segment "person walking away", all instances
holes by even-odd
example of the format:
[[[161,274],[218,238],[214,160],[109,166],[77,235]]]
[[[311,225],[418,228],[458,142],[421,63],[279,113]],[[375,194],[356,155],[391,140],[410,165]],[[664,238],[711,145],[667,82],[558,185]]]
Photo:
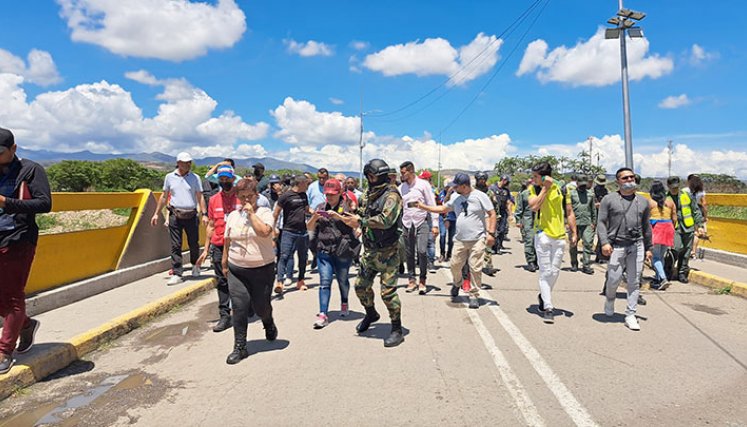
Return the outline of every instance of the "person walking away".
[[[163,192],[157,204],[156,210],[151,220],[151,225],[156,226],[164,205],[168,204],[168,221],[171,246],[171,253],[173,274],[166,285],[176,285],[183,282],[182,247],[183,233],[186,233],[192,267],[192,278],[200,277],[200,266],[197,262],[200,254],[199,241],[199,231],[200,217],[207,226],[208,215],[199,178],[190,171],[192,164],[192,158],[189,153],[183,152],[177,155],[177,169],[165,176]]]
[[[268,208],[257,206],[256,201],[259,194],[256,181],[242,180],[236,187],[237,197],[242,205],[240,210],[235,210],[229,214],[226,220],[224,239],[225,248],[222,259],[223,274],[228,278],[229,292],[233,309],[234,348],[225,361],[229,364],[236,364],[249,355],[246,348],[248,323],[250,312],[256,313],[261,320],[265,331],[265,337],[269,342],[277,339],[278,331],[272,316],[271,291],[274,273],[274,255],[272,243],[272,230],[273,214]]]
[[[217,168],[216,172],[221,190],[218,194],[211,197],[208,203],[208,224],[206,228],[204,251],[196,264],[201,265],[209,256],[217,279],[217,284],[219,320],[214,327],[212,332],[221,332],[231,327],[231,319],[230,296],[227,277],[223,273],[222,263],[224,248],[224,240],[226,219],[230,213],[236,210],[241,210],[242,206],[236,195],[234,184],[236,179],[233,168],[228,165],[222,165]]]
[[[669,189],[668,197],[674,202],[676,209],[677,217],[675,233],[674,246],[677,262],[678,281],[682,283],[688,283],[690,254],[692,249],[695,233],[703,233],[703,228],[704,220],[696,199],[687,188],[680,188],[680,178],[675,175],[667,179],[667,185]]]
[[[320,309],[314,324],[314,329],[322,329],[328,325],[328,312],[331,293],[331,286],[333,278],[337,279],[340,292],[341,302],[340,316],[344,317],[349,314],[349,304],[348,300],[349,288],[349,270],[354,257],[358,255],[360,248],[360,243],[355,234],[355,230],[344,223],[339,217],[353,213],[351,205],[344,200],[341,182],[335,179],[326,181],[324,190],[327,201],[314,209],[314,213],[307,225],[309,232],[315,231],[316,237],[312,244],[318,252],[320,281],[319,296],[319,303]],[[336,213],[337,217],[332,217],[332,212]]]
[[[427,251],[430,234],[437,235],[438,231],[438,224],[434,217],[429,216],[427,212],[415,207],[420,203],[430,206],[436,206],[433,192],[428,182],[416,176],[413,162],[407,161],[400,165],[402,183],[399,187],[399,191],[402,197],[404,206],[403,219],[405,252],[408,277],[408,285],[406,289],[408,293],[418,290],[420,295],[425,295],[427,290],[426,283],[428,271],[428,256]],[[416,256],[419,266],[419,283],[416,283],[415,274]]]
[[[687,177],[688,187],[690,192],[695,198],[702,215],[703,221],[702,228],[702,232],[696,232],[694,238],[693,246],[691,252],[690,257],[695,259],[699,246],[699,240],[707,235],[707,224],[708,218],[706,194],[703,182],[699,175],[692,174]]]
[[[503,242],[507,240],[509,214],[513,209],[514,202],[509,188],[510,182],[510,177],[507,175],[503,175],[496,190],[496,197],[498,201],[498,213],[500,217],[498,223],[496,245],[496,253],[500,254],[502,250],[504,250]]]
[[[595,202],[595,211],[598,218],[598,211],[601,204],[602,199],[609,193],[606,187],[607,183],[607,179],[605,174],[600,173],[595,177],[594,181],[594,185],[593,189]],[[595,262],[599,264],[604,264],[607,260],[603,256],[601,252],[601,245],[597,242],[595,249]]]
[[[396,186],[391,184],[389,177],[390,168],[386,162],[380,159],[372,159],[364,167],[364,172],[369,184],[366,193],[361,197],[357,213],[348,215],[330,214],[335,218],[341,220],[351,228],[362,227],[364,252],[361,258],[361,272],[355,284],[355,291],[366,312],[365,316],[356,327],[357,333],[362,333],[369,329],[370,325],[381,318],[374,306],[374,294],[372,288],[375,277],[380,274],[381,297],[389,313],[391,324],[391,333],[384,341],[384,347],[392,347],[400,345],[404,340],[401,317],[401,303],[397,293],[397,274],[399,263],[399,239],[402,232],[402,222],[403,202]]]
[[[277,268],[277,282],[274,289],[275,293],[282,295],[286,278],[292,280],[294,265],[294,253],[298,255],[298,280],[296,284],[297,289],[305,291],[307,287],[305,283],[305,274],[308,252],[307,248],[308,242],[308,235],[306,225],[306,214],[311,215],[307,193],[309,181],[304,175],[294,177],[292,188],[280,196],[277,200],[273,214],[273,225],[277,224],[279,216],[283,215],[282,233],[280,239],[280,262]]]
[[[593,247],[596,224],[596,216],[595,199],[592,193],[588,189],[588,178],[585,176],[581,176],[575,189],[568,189],[568,193],[576,220],[577,234],[583,243],[583,266],[581,271],[586,274],[591,275],[595,272],[591,267],[591,257],[594,251]],[[575,272],[578,271],[578,242],[570,246],[571,271]]]
[[[534,184],[530,181],[525,189],[520,192],[517,202],[517,206],[514,214],[517,226],[521,231],[522,239],[524,246],[524,251],[525,259],[527,263],[526,270],[532,272],[536,272],[539,268],[537,263],[537,259],[535,245],[534,214],[529,205],[529,201],[530,191],[528,186]],[[535,194],[539,194],[542,190],[536,185],[534,189]]]
[[[499,207],[500,201],[497,195],[498,188],[492,189],[487,186],[488,174],[481,171],[475,174],[475,189],[486,194],[486,195],[493,205],[499,218]],[[481,272],[492,277],[499,271],[493,267],[492,257],[493,253],[497,253],[492,246],[486,246],[484,257],[484,265]],[[496,220],[500,223],[500,218]]]
[[[458,173],[453,181],[456,185],[457,197],[453,197],[443,206],[430,206],[419,203],[418,208],[437,214],[453,211],[457,217],[454,251],[450,266],[453,280],[452,285],[451,295],[454,299],[459,293],[459,283],[464,280],[462,270],[465,263],[469,264],[471,282],[469,302],[469,308],[478,310],[485,248],[493,245],[495,238],[496,216],[495,207],[485,193],[471,187],[469,176],[463,173]]]
[[[650,220],[652,229],[653,259],[652,263],[656,274],[654,284],[658,290],[665,290],[670,286],[664,266],[664,257],[667,251],[674,246],[674,236],[675,232],[674,225],[677,220],[676,208],[673,201],[667,197],[666,191],[664,185],[661,181],[653,181],[650,191],[651,200],[648,201],[651,213]]]
[[[41,322],[26,315],[25,289],[35,254],[39,232],[35,215],[50,212],[52,207],[50,187],[46,173],[42,166],[30,160],[18,158],[16,154],[17,148],[13,134],[9,129],[0,128],[0,271],[3,277],[0,281],[0,315],[3,319],[2,334],[0,340],[0,374],[8,373],[15,363],[13,356],[14,350],[20,354],[28,352],[33,346],[36,334]]]
[[[643,196],[636,194],[637,186],[634,172],[629,168],[622,167],[616,173],[616,178],[619,188],[618,192],[610,194],[602,200],[597,225],[598,235],[604,256],[610,256],[605,284],[606,298],[604,309],[605,316],[614,317],[614,306],[617,289],[625,273],[627,284],[627,306],[625,312],[625,325],[632,330],[637,331],[641,329],[636,317],[641,276],[644,258],[650,261],[652,257],[652,233],[650,221],[650,204]]]
[[[570,240],[571,244],[575,244],[578,240],[575,216],[570,201],[564,197],[559,186],[551,176],[553,168],[546,162],[542,162],[535,165],[532,169],[533,186],[529,187],[530,191],[528,203],[531,210],[536,213],[535,224],[535,248],[537,256],[539,269],[539,284],[540,292],[538,296],[539,308],[543,315],[544,322],[548,324],[554,323],[554,307],[552,301],[552,291],[558,279],[564,250],[566,245],[566,231],[565,222],[566,216],[572,234]],[[539,194],[534,189],[540,188]]]

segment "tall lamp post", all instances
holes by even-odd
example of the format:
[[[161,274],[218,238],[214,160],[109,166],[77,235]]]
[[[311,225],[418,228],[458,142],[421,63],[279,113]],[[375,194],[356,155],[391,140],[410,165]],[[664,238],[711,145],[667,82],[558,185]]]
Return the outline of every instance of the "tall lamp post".
[[[628,81],[628,70],[626,46],[626,33],[632,38],[643,38],[642,28],[635,26],[637,22],[645,18],[645,13],[630,10],[623,7],[623,0],[618,0],[619,5],[619,9],[616,15],[606,22],[617,27],[613,28],[607,28],[605,32],[605,39],[620,39],[621,71],[623,98],[624,124],[625,152],[625,157],[626,167],[633,169],[633,159],[632,136]]]

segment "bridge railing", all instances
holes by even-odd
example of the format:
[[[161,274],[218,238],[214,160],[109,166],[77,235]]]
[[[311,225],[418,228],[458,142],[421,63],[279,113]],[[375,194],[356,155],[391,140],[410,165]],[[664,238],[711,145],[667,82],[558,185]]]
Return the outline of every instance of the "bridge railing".
[[[747,220],[743,219],[739,219],[723,218],[709,214],[707,226],[707,229],[710,240],[701,242],[701,246],[731,252],[747,255]],[[747,194],[709,194],[705,197],[709,206],[726,206],[747,208]]]

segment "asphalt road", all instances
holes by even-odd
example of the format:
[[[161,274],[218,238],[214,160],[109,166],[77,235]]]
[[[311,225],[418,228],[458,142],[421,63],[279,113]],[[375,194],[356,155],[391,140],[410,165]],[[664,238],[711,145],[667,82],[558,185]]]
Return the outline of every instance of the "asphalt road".
[[[424,296],[404,293],[405,279],[400,279],[406,341],[397,348],[384,349],[382,341],[389,331],[388,323],[379,323],[361,337],[353,331],[363,312],[351,290],[352,317],[339,318],[339,293],[334,285],[329,327],[319,331],[312,328],[318,308],[317,275],[312,275],[310,291],[289,291],[283,300],[273,302],[280,337],[273,343],[265,342],[260,322],[254,321],[249,328],[249,358],[231,367],[224,362],[233,345],[232,332],[214,333],[210,330],[217,317],[216,296],[212,293],[102,348],[88,358],[0,403],[0,426],[51,425],[235,426],[244,425],[606,425],[747,425],[747,299],[710,293],[698,286],[675,284],[666,292],[644,293],[649,305],[638,308],[642,331],[629,331],[623,324],[624,293],[618,292],[617,315],[611,320],[603,316],[602,272],[591,276],[563,271],[553,294],[558,314],[554,325],[545,325],[536,310],[537,276],[520,268],[524,261],[519,242],[508,243],[514,252],[493,257],[499,275],[484,280],[494,288],[483,293],[480,310],[468,310],[464,293],[454,302],[449,296],[448,268],[429,275],[429,293]],[[377,306],[383,315],[386,311],[377,296]]]

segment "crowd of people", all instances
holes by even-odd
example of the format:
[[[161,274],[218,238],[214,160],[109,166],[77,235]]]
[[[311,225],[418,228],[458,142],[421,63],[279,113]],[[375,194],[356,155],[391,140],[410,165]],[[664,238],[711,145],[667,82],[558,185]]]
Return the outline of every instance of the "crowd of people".
[[[556,179],[550,163],[537,163],[515,197],[510,190],[511,176],[503,175],[490,187],[488,173],[460,174],[435,185],[428,170],[417,175],[415,164],[408,160],[395,169],[382,159],[373,159],[364,166],[365,187],[355,179],[320,168],[314,178],[310,173],[288,176],[266,175],[262,163],[253,164],[253,173],[238,177],[233,159],[224,159],[200,178],[192,172],[192,156],[180,152],[175,170],[164,177],[163,193],[150,223],[155,227],[164,213],[171,241],[172,268],[168,286],[183,282],[182,237],[186,233],[193,276],[200,277],[200,266],[209,259],[217,279],[219,321],[214,326],[215,333],[234,329],[234,347],[226,362],[232,365],[247,357],[247,323],[254,314],[261,319],[267,341],[277,339],[278,329],[273,318],[272,295],[281,300],[290,287],[306,292],[306,269],[319,272],[319,308],[312,327],[321,330],[329,324],[332,283],[336,279],[340,294],[340,317],[349,316],[350,268],[358,266],[354,291],[366,313],[355,329],[361,334],[379,319],[373,287],[376,276],[380,279],[380,296],[389,315],[391,329],[383,344],[389,348],[403,343],[402,304],[396,289],[400,274],[407,278],[406,292],[428,295],[428,274],[434,272],[436,260],[449,265],[453,299],[462,291],[468,295],[468,308],[479,309],[483,274],[494,276],[493,255],[503,253],[511,218],[520,230],[527,271],[538,274],[538,307],[545,323],[554,323],[553,289],[559,277],[567,246],[570,257],[570,271],[593,275],[592,261],[607,265],[603,290],[605,315],[613,316],[617,286],[624,281],[627,286],[625,325],[632,330],[641,329],[636,318],[637,305],[645,302],[639,294],[645,258],[651,262],[655,272],[652,288],[666,290],[674,278],[687,284],[690,260],[698,236],[705,233],[707,206],[702,181],[697,175],[689,175],[686,187],[675,177],[652,183],[649,200],[638,193],[640,177],[627,167],[615,173],[616,191],[609,192],[606,176],[570,176],[568,182]],[[24,291],[39,234],[34,215],[51,210],[51,194],[43,167],[15,155],[16,146],[11,132],[0,128],[0,271],[12,273],[0,288],[0,313],[5,319],[0,347],[0,373],[7,372],[13,364],[12,352],[26,352],[32,346],[39,322],[25,315]],[[206,225],[204,248],[200,250],[199,233],[200,221]],[[579,242],[583,250],[579,270]]]

